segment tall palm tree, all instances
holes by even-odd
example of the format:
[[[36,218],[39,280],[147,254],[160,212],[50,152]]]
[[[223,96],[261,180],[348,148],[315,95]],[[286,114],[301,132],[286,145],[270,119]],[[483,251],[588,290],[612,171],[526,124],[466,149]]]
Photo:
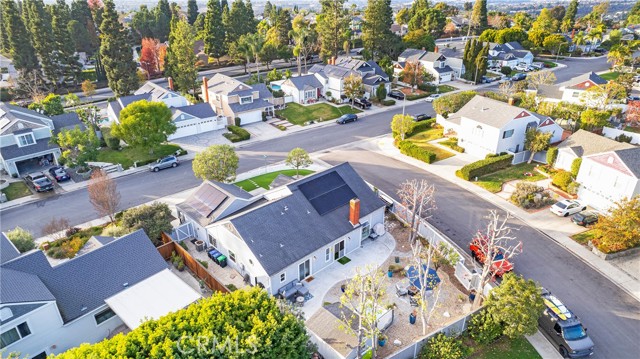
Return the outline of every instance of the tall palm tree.
[[[245,35],[246,37],[246,44],[248,47],[255,60],[257,75],[258,79],[260,79],[259,64],[259,56],[265,42],[264,38],[261,34],[257,33],[249,34]]]
[[[612,47],[609,52],[607,56],[607,60],[612,63],[613,67],[615,68],[624,64],[625,60],[629,58],[631,54],[629,47],[620,45],[615,45],[617,46]]]
[[[250,35],[242,35],[237,41],[236,43],[232,44],[230,51],[236,58],[244,60],[245,74],[247,73],[247,66],[251,60],[252,54],[247,37]]]

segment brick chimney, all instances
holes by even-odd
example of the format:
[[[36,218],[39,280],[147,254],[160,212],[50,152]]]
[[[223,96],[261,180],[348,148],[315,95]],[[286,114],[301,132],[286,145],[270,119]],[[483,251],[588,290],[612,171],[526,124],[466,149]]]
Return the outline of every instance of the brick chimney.
[[[168,81],[169,89],[173,91],[174,89],[174,85],[172,77],[168,77]]]
[[[513,97],[509,97],[508,99],[508,103],[510,106],[514,106],[515,102],[515,99]]]
[[[206,76],[204,76],[202,81],[203,81],[202,89],[202,93],[204,97],[204,102],[209,103],[208,83],[208,80]]]
[[[575,31],[577,30],[573,29],[572,28],[571,37],[572,41],[573,40],[575,35]]]
[[[434,53],[438,53],[439,51],[439,49],[437,45],[434,47]]]
[[[335,65],[336,61],[336,57],[334,56],[332,56],[331,59],[331,65]]]
[[[360,202],[358,198],[350,199],[350,203],[349,220],[352,225],[355,226],[359,224],[360,214]]]

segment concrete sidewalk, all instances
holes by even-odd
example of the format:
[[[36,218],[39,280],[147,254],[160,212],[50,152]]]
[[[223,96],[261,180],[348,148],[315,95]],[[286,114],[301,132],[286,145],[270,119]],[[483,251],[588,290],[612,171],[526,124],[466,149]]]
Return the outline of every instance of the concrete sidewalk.
[[[470,158],[462,159],[465,154],[461,154],[433,164],[428,164],[404,155],[394,146],[392,136],[385,136],[368,141],[374,146],[369,146],[377,152],[410,164],[438,176],[467,190],[510,213],[532,227],[543,233],[586,263],[636,299],[640,302],[640,281],[632,277],[620,269],[602,259],[569,237],[566,227],[559,227],[555,221],[550,221],[547,217],[527,212],[508,201],[470,182],[457,177],[454,172],[462,165],[469,162]],[[463,160],[455,160],[458,156]]]

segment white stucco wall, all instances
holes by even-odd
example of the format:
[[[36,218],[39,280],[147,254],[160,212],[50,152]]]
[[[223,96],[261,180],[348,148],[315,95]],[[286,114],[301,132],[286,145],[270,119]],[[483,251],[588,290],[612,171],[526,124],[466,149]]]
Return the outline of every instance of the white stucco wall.
[[[558,149],[558,155],[555,164],[555,168],[563,169],[567,171],[571,171],[571,166],[574,160],[578,158],[571,150],[564,148]]]
[[[606,210],[615,202],[625,197],[629,198],[640,194],[640,184],[638,179],[611,168],[598,163],[592,160],[588,157],[584,157],[576,181],[581,184],[578,193],[579,198],[583,200],[590,206],[600,210]]]

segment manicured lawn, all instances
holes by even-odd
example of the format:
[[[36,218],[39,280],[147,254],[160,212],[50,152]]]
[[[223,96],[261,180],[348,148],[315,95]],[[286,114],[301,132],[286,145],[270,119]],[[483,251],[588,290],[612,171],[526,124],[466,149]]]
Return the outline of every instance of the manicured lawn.
[[[439,88],[439,93],[445,93],[457,90],[458,89],[454,87],[449,85],[440,85]]]
[[[326,121],[335,119],[344,114],[357,113],[362,112],[354,107],[353,109],[348,105],[337,107],[324,103],[320,103],[308,106],[304,106],[294,103],[289,103],[284,110],[276,111],[276,115],[285,119],[293,124],[300,125],[304,125],[310,121]]]
[[[419,144],[419,146],[425,149],[434,153],[435,153],[436,157],[436,162],[451,157],[455,156],[455,154],[449,151],[428,143],[421,143],[423,144]]]
[[[8,201],[9,201],[26,196],[33,194],[24,182],[13,182],[7,187],[1,190],[7,197]]]
[[[626,131],[637,133],[640,133],[640,127],[637,127],[627,126],[623,129]]]
[[[594,230],[588,230],[583,232],[572,235],[571,238],[577,242],[583,245],[586,245],[590,240],[594,239],[595,235],[595,234]]]
[[[273,181],[279,174],[283,174],[291,177],[295,177],[296,173],[295,168],[290,170],[285,170],[272,172],[262,175],[254,177],[241,181],[235,183],[235,185],[243,189],[248,192],[256,189],[260,187],[267,189],[269,189],[269,186]],[[299,176],[305,176],[315,172],[311,170],[299,169]]]
[[[473,347],[473,353],[467,358],[474,359],[498,359],[507,358],[530,359],[537,359],[542,358],[528,341],[526,338],[522,337],[512,340],[506,337],[502,337],[494,342],[486,346]]]
[[[614,80],[618,78],[619,77],[619,73],[614,71],[615,72],[610,72],[598,75],[601,77],[606,80]]]
[[[475,183],[493,193],[501,192],[502,184],[506,182],[518,179],[528,181],[538,181],[546,178],[541,174],[534,170],[536,163],[528,164],[525,162],[496,172],[479,178],[479,180]],[[532,174],[532,176],[523,176],[527,172]]]
[[[126,147],[120,150],[116,151],[108,148],[104,148],[99,151],[97,161],[100,162],[117,163],[121,164],[124,169],[126,169],[133,166],[133,163],[137,161],[139,166],[143,163],[149,163],[159,158],[170,155],[181,149],[180,146],[172,144],[163,144],[156,149],[153,154],[149,154],[148,150],[131,147]]]
[[[438,139],[443,137],[443,128],[431,128],[429,129],[415,134],[408,138],[411,141],[417,144],[425,143],[433,140]]]

